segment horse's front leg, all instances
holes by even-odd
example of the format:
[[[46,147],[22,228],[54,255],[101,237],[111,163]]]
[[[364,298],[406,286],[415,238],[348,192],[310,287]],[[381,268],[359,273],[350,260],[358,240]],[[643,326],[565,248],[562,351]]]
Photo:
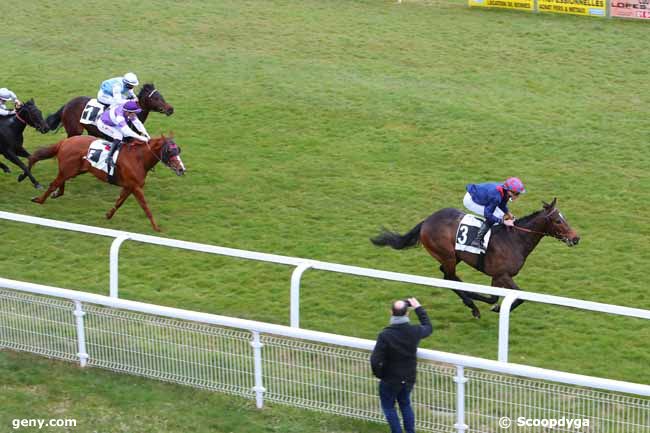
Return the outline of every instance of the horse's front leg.
[[[150,221],[154,230],[158,232],[161,231],[155,221],[146,201],[144,195],[143,191],[141,187],[137,187],[133,190],[133,194],[144,211],[146,215]]]
[[[132,192],[131,189],[127,189],[126,187],[123,187],[119,196],[113,208],[112,208],[107,212],[106,217],[107,219],[111,219],[116,211],[117,211]]]
[[[500,287],[515,290],[521,290],[514,281],[510,275],[500,275],[502,276],[493,277],[492,282],[492,286],[496,287]],[[525,301],[521,299],[516,299],[511,306],[510,311],[512,311]],[[493,312],[500,312],[500,305],[495,305],[492,309]]]
[[[4,156],[10,161],[19,167],[23,170],[23,174],[19,175],[18,181],[22,181],[21,176],[24,180],[24,176],[29,177],[35,188],[39,189],[43,188],[39,182],[35,179],[27,167],[13,152],[7,151]]]

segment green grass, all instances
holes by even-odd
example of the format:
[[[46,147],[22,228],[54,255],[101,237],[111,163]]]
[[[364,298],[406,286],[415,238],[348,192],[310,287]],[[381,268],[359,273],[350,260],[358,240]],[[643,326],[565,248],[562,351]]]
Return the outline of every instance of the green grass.
[[[464,3],[327,0],[323,1],[172,1],[128,2],[117,21],[99,1],[26,1],[12,11],[13,30],[4,34],[0,50],[7,74],[2,83],[24,99],[32,97],[46,114],[76,95],[94,94],[101,80],[132,70],[145,82],[153,81],[177,112],[170,118],[154,114],[146,124],[151,134],[174,130],[189,172],[181,179],[162,166],[149,176],[145,194],[165,237],[436,277],[438,266],[421,248],[409,251],[378,250],[367,241],[381,224],[405,232],[438,208],[462,205],[465,183],[520,176],[530,192],[512,207],[515,215],[526,215],[557,196],[560,208],[583,239],[573,250],[549,239],[543,240],[515,281],[525,290],[649,309],[649,264],[650,160],[643,120],[650,115],[650,84],[644,78],[650,64],[645,45],[647,23],[465,8]],[[123,298],[283,324],[288,324],[290,268],[126,242],[122,249],[120,276]],[[303,278],[301,325],[307,328],[373,339],[385,323],[388,302],[406,295],[417,295],[432,315],[436,332],[422,346],[495,359],[498,319],[482,304],[483,318],[475,321],[459,299],[449,291],[308,271]],[[643,321],[526,303],[511,318],[510,360],[518,363],[650,384],[647,348],[650,329]],[[0,276],[107,294],[109,239],[2,221]],[[28,183],[17,184],[13,175],[0,175],[0,210],[137,232],[153,233],[138,204],[130,198],[110,222],[103,217],[117,198],[118,189],[85,175],[69,183],[64,197],[39,206],[28,201],[36,193]],[[310,431],[313,414],[272,407],[280,432],[307,423],[302,431]],[[78,379],[99,381],[120,396],[134,379],[92,370]],[[43,136],[30,129],[26,134],[26,148],[31,151],[64,137],[62,133]],[[56,176],[54,160],[37,164],[34,174],[44,185]],[[229,412],[229,405],[251,405],[213,395],[215,413]],[[461,265],[459,273],[464,280],[488,285],[489,279]],[[88,423],[99,425],[88,408]],[[145,382],[156,390],[171,386]],[[26,355],[24,368],[37,361]],[[147,412],[166,411],[156,404]],[[125,414],[125,425],[137,422]]]

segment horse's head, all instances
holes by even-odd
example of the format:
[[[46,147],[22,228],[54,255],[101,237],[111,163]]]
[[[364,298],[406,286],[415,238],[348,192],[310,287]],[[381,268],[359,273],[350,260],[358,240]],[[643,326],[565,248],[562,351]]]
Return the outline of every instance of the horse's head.
[[[43,118],[41,112],[36,105],[33,99],[30,99],[23,104],[16,110],[16,114],[19,119],[30,126],[36,129],[42,133],[46,133],[50,130],[46,122]]]
[[[174,110],[173,106],[167,103],[166,102],[163,96],[155,87],[152,82],[143,85],[138,95],[138,99],[141,107],[146,110],[160,112],[169,116],[173,114]]]
[[[163,136],[163,142],[161,154],[161,160],[164,164],[170,168],[179,176],[184,175],[186,169],[180,157],[181,150],[179,146],[174,141],[172,136],[167,137]]]
[[[545,232],[549,235],[554,237],[566,243],[570,247],[577,245],[580,239],[577,233],[569,224],[556,205],[557,198],[554,198],[550,204],[543,202],[543,209],[542,213],[546,220],[546,227]]]

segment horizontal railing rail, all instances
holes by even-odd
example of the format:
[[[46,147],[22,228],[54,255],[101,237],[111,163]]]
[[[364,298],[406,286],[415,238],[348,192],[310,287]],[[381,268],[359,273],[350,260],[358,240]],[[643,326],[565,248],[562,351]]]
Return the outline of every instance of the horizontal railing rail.
[[[19,291],[131,311],[219,326],[234,328],[255,332],[281,336],[357,349],[373,350],[375,342],[370,340],[261,322],[187,310],[127,300],[113,298],[100,295],[3,278],[0,278],[0,288],[4,288]],[[650,397],[650,385],[607,379],[558,371],[512,363],[491,360],[475,357],[426,349],[418,349],[417,356],[421,359],[494,372],[599,389]]]
[[[156,245],[257,261],[286,265],[295,267],[291,280],[290,325],[299,328],[300,283],[303,273],[310,269],[419,285],[500,296],[504,298],[499,319],[498,360],[504,362],[508,361],[509,339],[509,324],[510,304],[517,299],[590,311],[650,320],[650,310],[627,307],[557,296],[441,279],[320,261],[217,246],[135,233],[78,224],[0,211],[0,219],[114,238],[110,251],[110,276],[109,287],[111,297],[117,298],[118,266],[119,247],[127,240]]]

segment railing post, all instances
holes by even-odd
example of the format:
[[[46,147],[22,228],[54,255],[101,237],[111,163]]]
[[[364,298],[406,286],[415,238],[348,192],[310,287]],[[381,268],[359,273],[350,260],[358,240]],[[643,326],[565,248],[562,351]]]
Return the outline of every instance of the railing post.
[[[507,295],[502,301],[500,306],[499,327],[498,352],[498,361],[503,362],[508,362],[509,340],[509,324],[510,310],[513,302],[517,299],[517,293],[513,293]]]
[[[263,395],[266,389],[263,387],[262,372],[262,360],[261,349],[263,345],[260,341],[260,334],[256,331],[252,331],[253,339],[250,344],[253,348],[254,354],[254,375],[255,385],[253,388],[256,394],[256,405],[259,410],[263,407]]]
[[[302,274],[313,265],[311,262],[305,262],[296,267],[292,274],[291,281],[290,304],[290,326],[292,327],[299,328],[300,314],[300,285]]]
[[[115,238],[111,245],[110,249],[109,276],[109,291],[110,297],[114,298],[118,298],[118,274],[119,250],[122,243],[130,238],[130,236],[125,234],[119,236]]]
[[[465,384],[468,380],[464,375],[464,366],[456,365],[457,373],[453,379],[457,386],[456,394],[457,400],[456,404],[457,420],[454,427],[458,433],[463,433],[468,430],[468,426],[465,422]]]
[[[81,301],[74,301],[75,307],[73,314],[76,320],[77,335],[78,345],[78,351],[77,355],[79,358],[81,367],[85,367],[87,363],[88,355],[86,351],[85,338],[85,334],[83,317],[85,314],[82,309]]]

